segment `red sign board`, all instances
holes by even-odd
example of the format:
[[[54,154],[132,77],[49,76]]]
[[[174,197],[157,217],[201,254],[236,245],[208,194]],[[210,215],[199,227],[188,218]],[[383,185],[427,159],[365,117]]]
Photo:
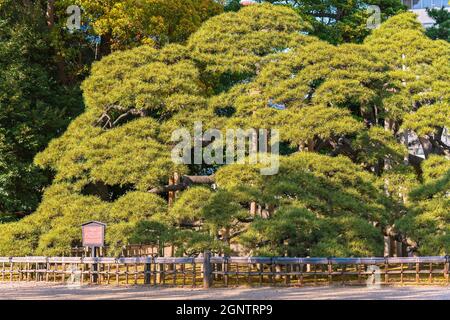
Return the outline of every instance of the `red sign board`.
[[[94,221],[90,222],[89,222],[82,225],[82,234],[83,246],[88,247],[103,247],[104,245],[104,239],[105,229],[106,225],[102,223]]]

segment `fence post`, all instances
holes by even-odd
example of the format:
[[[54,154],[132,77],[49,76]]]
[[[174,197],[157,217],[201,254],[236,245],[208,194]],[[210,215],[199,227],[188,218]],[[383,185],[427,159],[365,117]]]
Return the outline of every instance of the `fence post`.
[[[144,284],[151,284],[151,259],[149,264],[149,258],[147,256],[147,260],[145,264],[144,273],[145,273],[144,280]]]
[[[12,283],[13,279],[13,269],[14,271],[13,262],[13,258],[11,257],[9,258],[10,268],[10,280]]]
[[[229,269],[229,260],[227,256],[225,256],[223,257],[223,261],[224,267],[223,265],[224,279],[224,283],[225,287],[228,287],[229,279],[229,273],[228,275]]]
[[[332,270],[333,272],[332,267],[331,258],[327,258],[328,264],[327,262],[328,266],[328,282],[330,286],[332,283]]]
[[[446,254],[445,261],[446,259],[444,270],[444,275],[447,285],[449,284],[449,275],[450,263],[449,259],[450,257],[447,255]]]
[[[93,258],[94,262],[95,263],[91,264],[92,270],[92,282],[96,284],[98,284],[98,278],[99,280],[98,274],[99,266],[97,262],[97,249],[96,247],[92,247],[91,256]]]
[[[211,252],[207,251],[204,252],[203,269],[203,285],[205,289],[207,289],[211,287],[212,283],[212,276],[211,257]]]

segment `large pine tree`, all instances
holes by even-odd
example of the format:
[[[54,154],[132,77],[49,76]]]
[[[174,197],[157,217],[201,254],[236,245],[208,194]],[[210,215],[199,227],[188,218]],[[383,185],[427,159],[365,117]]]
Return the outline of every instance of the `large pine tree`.
[[[0,226],[0,255],[44,254],[69,254],[71,247],[80,245],[80,224],[90,219],[107,222],[107,243],[111,254],[120,254],[122,247],[137,242],[152,244],[163,242],[176,248],[178,255],[198,253],[206,249],[229,253],[238,248],[241,253],[272,255],[366,256],[383,254],[383,236],[390,236],[416,250],[437,255],[448,250],[448,243],[444,241],[448,221],[445,212],[448,184],[445,175],[449,148],[441,134],[448,126],[449,98],[446,86],[449,82],[449,43],[428,39],[412,13],[406,13],[391,18],[361,44],[332,45],[303,33],[311,26],[289,8],[264,4],[211,18],[183,45],[169,45],[160,49],[144,46],[113,54],[94,64],[91,76],[82,84],[87,110],[72,123],[62,137],[54,140],[36,159],[37,164],[54,172],[55,178],[37,211],[19,222]],[[279,174],[263,177],[260,172],[261,165],[205,163],[194,165],[174,164],[170,158],[172,130],[184,127],[192,132],[195,121],[203,121],[204,128],[279,129],[282,142]],[[436,224],[420,223],[432,208]],[[422,150],[426,160],[411,151],[412,146]]]

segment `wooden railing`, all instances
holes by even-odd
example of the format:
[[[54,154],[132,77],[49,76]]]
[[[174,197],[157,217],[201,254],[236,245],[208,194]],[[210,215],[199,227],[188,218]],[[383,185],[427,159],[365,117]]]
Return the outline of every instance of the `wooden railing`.
[[[326,284],[433,284],[449,284],[449,257],[362,258],[333,258],[241,257],[212,257],[208,252],[200,257],[166,258],[141,257],[131,258],[114,258],[50,257],[0,257],[0,281],[34,281],[57,282],[76,285],[91,284],[136,284],[186,286],[195,287],[254,285],[295,286]]]

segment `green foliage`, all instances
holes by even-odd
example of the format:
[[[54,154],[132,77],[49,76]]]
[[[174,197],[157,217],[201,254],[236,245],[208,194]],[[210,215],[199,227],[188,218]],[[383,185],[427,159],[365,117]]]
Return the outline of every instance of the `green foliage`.
[[[241,76],[256,73],[264,61],[285,50],[296,46],[306,40],[298,33],[309,28],[308,24],[302,21],[296,13],[285,7],[262,5],[260,6],[248,6],[237,13],[231,12],[214,17],[207,21],[188,41],[188,46],[192,53],[193,57],[206,65],[206,71],[213,73],[216,77],[228,75],[233,76]]]
[[[438,39],[447,40],[445,41],[450,42],[450,12],[446,8],[434,9],[427,9],[428,15],[435,20],[435,24],[431,27],[426,29],[426,33],[430,38],[435,40]]]
[[[299,0],[295,2],[298,7],[299,12],[304,15],[310,16],[314,27],[314,35],[331,43],[336,44],[346,42],[360,42],[371,32],[367,27],[367,21],[370,15],[366,8],[369,5],[377,5],[380,9],[382,21],[386,20],[387,18],[403,11],[404,7],[400,0],[365,0],[361,1],[347,0],[328,0],[319,2],[312,0]]]
[[[43,21],[38,18],[41,13],[38,5],[27,7],[15,2],[7,1],[0,4],[0,211],[12,215],[20,215],[28,214],[35,210],[41,198],[41,189],[50,181],[50,174],[35,167],[32,162],[34,156],[37,152],[42,151],[50,140],[60,134],[70,121],[72,116],[77,114],[82,108],[79,92],[70,88],[58,86],[54,80],[55,71],[51,65],[49,42],[47,27]]]
[[[419,108],[441,102],[448,104],[449,98],[448,92],[445,88],[450,80],[449,71],[450,65],[448,58],[450,47],[446,42],[429,40],[423,33],[423,29],[413,13],[406,13],[394,17],[390,19],[365,40],[366,43],[377,58],[386,62],[388,68],[390,94],[384,98],[385,111],[390,119],[401,120],[406,114],[416,112]]]
[[[371,127],[370,129],[360,133],[354,142],[354,147],[361,151],[358,155],[358,160],[367,167],[373,167],[375,166],[385,159],[389,159],[390,165],[398,165],[402,163],[407,153],[406,149],[402,144],[398,143],[394,136],[389,132],[379,127]]]
[[[341,136],[351,135],[356,133],[362,129],[363,125],[351,116],[348,110],[333,107],[315,106],[302,108],[298,111],[294,110],[281,114],[278,123],[282,124],[281,129],[283,133],[282,139],[290,142],[294,146],[308,146],[313,149],[312,144],[318,141],[331,140],[337,141]]]
[[[199,220],[203,219],[203,209],[205,205],[211,196],[212,192],[209,188],[201,187],[194,187],[182,193],[182,194],[177,200],[174,205],[170,210],[170,218],[174,220],[174,222],[179,224],[186,223],[194,223]]]
[[[110,110],[109,114],[112,118],[108,124],[112,126],[119,116],[132,109],[147,113],[156,118],[165,117],[185,108],[191,110],[202,106],[202,99],[201,94],[204,90],[199,78],[199,73],[192,61],[188,60],[188,53],[185,47],[178,45],[170,45],[159,51],[149,46],[144,46],[131,50],[111,55],[93,65],[93,75],[86,80],[82,86],[88,108],[100,110]]]
[[[113,202],[106,202],[94,196],[81,195],[70,190],[67,185],[56,184],[45,191],[43,203],[35,213],[15,223],[5,225],[0,240],[0,254],[4,255],[11,251],[16,252],[21,249],[20,255],[31,254],[64,255],[70,255],[70,248],[81,245],[81,238],[80,227],[82,223],[91,220],[100,220],[107,223],[106,239],[110,249],[110,254],[119,255],[122,251],[123,247],[131,243],[131,239],[135,240],[135,230],[142,222],[160,217],[166,209],[166,205],[163,199],[155,195],[141,192],[130,192]],[[11,249],[13,244],[23,243],[19,248]]]
[[[433,105],[427,106],[420,108],[417,112],[406,115],[404,119],[403,128],[408,130],[412,130],[420,136],[430,135],[438,133],[440,129],[445,127],[450,128],[450,107],[448,103],[438,103]]]
[[[179,42],[184,42],[191,33],[195,32],[202,23],[210,17],[222,12],[222,7],[213,0],[185,0],[181,1],[173,0],[115,0],[111,1],[87,0],[77,0],[77,4],[81,5],[86,15],[93,23],[94,32],[102,36],[104,40],[109,41],[113,50],[130,48],[143,44],[155,45],[160,47],[168,43]]]
[[[276,175],[268,177],[258,183],[261,193],[257,201],[274,204],[282,206],[272,215],[266,219],[257,218],[237,241],[252,250],[252,254],[286,255],[308,255],[313,253],[335,255],[374,255],[381,254],[380,240],[381,234],[370,222],[377,221],[383,225],[387,223],[391,208],[389,201],[384,195],[382,189],[378,186],[376,178],[361,170],[348,159],[344,157],[333,158],[308,152],[302,152],[281,159],[280,172]],[[219,187],[231,190],[237,188],[228,181],[250,191],[257,182],[258,177],[255,171],[255,179],[249,179],[249,173],[255,169],[250,166],[229,165],[217,172],[217,182]],[[337,241],[334,249],[328,248],[328,252],[321,244],[324,241]]]
[[[317,245],[320,235],[321,226],[320,221],[313,213],[303,208],[295,207],[283,207],[278,210],[271,219],[266,219],[258,218],[254,221],[246,232],[240,236],[240,241],[244,246],[252,249],[251,255],[272,256],[307,256],[310,254],[311,246]]]
[[[450,239],[448,235],[450,231],[450,213],[448,209],[450,206],[450,161],[442,156],[433,156],[424,162],[422,167],[424,180],[422,184],[418,185],[411,193],[411,213],[407,215],[399,221],[399,228],[418,243],[422,255],[434,254],[447,255],[450,251]]]
[[[114,53],[94,64],[91,75],[82,85],[86,106],[85,112],[73,121],[62,136],[54,140],[34,159],[37,165],[54,173],[55,178],[35,213],[19,222],[0,226],[0,254],[68,254],[73,246],[80,245],[80,225],[91,219],[108,223],[106,239],[111,254],[120,255],[127,243],[174,246],[177,255],[195,255],[207,249],[219,253],[231,253],[238,248],[241,254],[355,256],[382,255],[385,229],[399,230],[418,243],[420,252],[436,254],[447,250],[448,218],[448,161],[444,156],[448,150],[439,135],[448,124],[449,43],[428,39],[413,14],[406,13],[391,18],[369,36],[364,43],[335,46],[304,33],[310,26],[289,7],[264,4],[222,14],[207,21],[182,45],[167,45],[158,49],[148,45]],[[296,147],[281,157],[278,175],[264,176],[259,172],[266,164],[198,165],[175,165],[169,156],[174,144],[171,138],[172,131],[181,127],[191,131],[194,121],[202,120],[205,128],[279,129],[283,145]],[[408,154],[401,140],[404,131],[415,133],[423,144],[427,142],[433,146],[420,170],[411,163],[405,163]],[[192,186],[189,176],[214,173],[215,188]],[[272,103],[283,104],[285,111],[271,108]],[[180,183],[166,185],[175,176],[180,177]],[[176,199],[166,205],[167,192]]]
[[[387,18],[403,12],[406,8],[400,0],[323,0],[319,1],[315,0],[288,0],[284,1],[272,0],[257,0],[258,3],[267,2],[275,4],[292,6],[306,21],[309,21],[313,28],[310,34],[328,42],[334,44],[353,42],[360,43],[371,31],[367,26],[367,22],[373,12],[366,9],[370,5],[375,5],[380,8],[381,20],[385,21]],[[226,9],[234,11],[238,9],[235,1],[230,1]]]

